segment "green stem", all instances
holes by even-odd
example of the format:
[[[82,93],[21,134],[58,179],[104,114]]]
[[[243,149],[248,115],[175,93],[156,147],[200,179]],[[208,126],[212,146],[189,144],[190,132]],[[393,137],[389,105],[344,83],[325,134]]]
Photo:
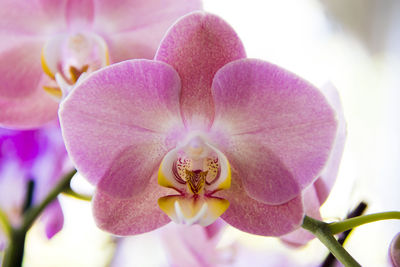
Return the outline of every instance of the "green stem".
[[[356,267],[361,266],[340,244],[334,237],[330,230],[330,229],[326,223],[316,220],[307,216],[305,216],[302,227],[315,235],[329,250],[339,261],[347,267]]]
[[[354,217],[363,215],[367,207],[366,203],[362,201],[358,206],[347,215],[346,219],[352,218]],[[334,257],[332,253],[329,253],[329,254],[321,265],[320,267],[330,267],[334,266],[337,259]],[[340,234],[337,239],[339,243],[343,246],[345,243],[350,234],[354,229],[350,229]]]
[[[92,197],[88,195],[84,195],[79,193],[75,191],[70,187],[69,187],[63,191],[65,192],[61,192],[66,195],[80,200],[87,201],[91,201]]]
[[[19,229],[13,229],[10,236],[10,241],[4,255],[2,266],[5,267],[13,267],[22,266],[25,242],[26,235],[26,231]]]
[[[10,238],[12,230],[12,228],[8,218],[5,212],[1,209],[0,210],[0,225],[1,225],[3,229],[5,234],[6,234],[7,238]]]
[[[367,215],[360,216],[348,219],[338,222],[334,222],[327,225],[330,230],[332,234],[337,234],[364,224],[365,224],[381,220],[396,219],[400,219],[400,212],[393,211],[391,212],[385,212]]]
[[[69,185],[70,181],[75,174],[77,170],[72,170],[60,180],[58,184],[52,189],[42,202],[35,206],[28,209],[24,215],[23,223],[22,223],[21,227],[15,229],[11,227],[7,219],[5,221],[4,218],[8,218],[4,214],[0,215],[3,224],[8,225],[9,237],[9,241],[8,246],[5,252],[2,265],[4,267],[15,267],[22,266],[23,256],[24,252],[25,240],[27,232],[37,218],[48,205],[55,200],[58,195]]]
[[[60,193],[64,191],[66,187],[68,187],[72,178],[75,174],[77,170],[74,169],[64,176],[59,182],[49,193],[43,201],[36,206],[32,207],[31,209],[27,211],[26,215],[25,215],[23,223],[21,227],[21,230],[28,231],[29,229],[36,219],[50,203],[54,201]]]

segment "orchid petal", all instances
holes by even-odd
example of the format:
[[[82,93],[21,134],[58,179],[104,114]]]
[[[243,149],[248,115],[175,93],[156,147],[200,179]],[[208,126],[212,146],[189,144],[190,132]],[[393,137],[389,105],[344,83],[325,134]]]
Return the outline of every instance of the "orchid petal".
[[[150,177],[149,173],[150,169],[146,166],[159,165],[163,156],[170,149],[176,145],[176,138],[181,132],[182,124],[179,113],[179,97],[180,82],[177,73],[169,66],[163,63],[145,60],[133,60],[116,64],[94,73],[77,86],[61,105],[60,110],[60,118],[67,149],[72,160],[81,174],[95,185],[102,179],[99,190],[101,195],[108,194],[125,198],[130,198],[134,192],[140,191],[146,184]],[[128,188],[119,192],[124,186],[138,185],[138,188]],[[127,164],[122,169],[120,164],[130,160],[135,164]],[[156,166],[153,171],[157,170]]]
[[[93,22],[94,18],[94,0],[68,0],[66,7],[66,19],[68,26],[71,30],[82,30],[82,28],[89,28]]]
[[[346,138],[346,122],[344,117],[343,110],[338,92],[332,84],[329,83],[321,87],[321,90],[324,95],[337,114],[338,126],[332,150],[328,161],[325,167],[314,184],[318,195],[319,201],[321,205],[324,203],[330,192],[336,179],[338,172],[340,163],[344,149],[345,142]]]
[[[43,73],[40,63],[40,50],[42,44],[40,40],[26,40],[15,46],[10,49],[7,49],[0,52],[0,61],[5,62],[13,62],[12,68],[6,64],[0,65],[0,78],[2,81],[0,88],[0,125],[18,128],[31,128],[39,126],[55,118],[58,107],[58,103],[49,95],[44,91],[43,86],[49,79]]]
[[[148,33],[149,38],[153,34],[162,38],[162,36],[170,25],[179,17],[191,11],[201,9],[202,5],[200,0],[114,0],[96,0],[95,7],[95,11],[96,15],[95,19],[96,31],[101,32],[110,33],[134,31],[145,29]],[[165,24],[164,28],[162,32],[157,31],[153,33],[152,28],[158,29],[156,28],[161,24]]]
[[[150,231],[162,226],[169,222],[170,220],[158,206],[157,201],[158,198],[167,194],[169,190],[157,185],[157,179],[154,174],[143,190],[132,197],[128,199],[123,199],[115,198],[97,188],[92,201],[94,217],[97,225],[100,228],[111,233],[119,235],[134,235]]]
[[[227,200],[230,202],[230,206],[225,213],[221,216],[227,223],[240,230],[254,234],[268,236],[281,236],[294,230],[300,226],[304,216],[303,205],[300,197],[295,198],[286,203],[279,205],[272,205],[264,204],[255,200],[244,193],[244,189],[236,171],[232,170],[232,185],[230,189],[221,191],[215,194]]]
[[[2,0],[0,3],[0,34],[6,33],[7,38],[9,38],[9,32],[14,35],[39,34],[46,34],[52,32],[57,29],[61,29],[65,26],[64,15],[64,11],[65,1],[59,1],[49,0],[27,1]]]
[[[324,169],[321,173],[319,177],[312,186],[306,189],[303,194],[303,199],[306,215],[316,219],[321,220],[321,216],[319,211],[320,207],[325,201],[329,194],[336,179],[341,158],[343,153],[346,136],[346,125],[338,92],[332,84],[329,83],[320,88],[322,92],[327,99],[329,103],[334,109],[337,115],[338,121],[338,126],[333,147],[328,161]],[[291,233],[280,238],[284,241],[295,246],[300,246],[304,245],[315,237],[304,229],[299,229]]]
[[[206,228],[199,225],[194,225],[190,226],[184,225],[170,224],[163,228],[161,235],[162,239],[161,240],[164,244],[164,249],[166,250],[170,265],[178,267],[188,266],[195,267],[206,267],[225,265],[224,263],[233,263],[224,257],[224,250],[217,249],[218,242],[222,232],[222,227],[227,225],[220,219]],[[211,237],[208,233],[208,228],[212,228],[216,230]]]
[[[43,213],[41,220],[44,223],[45,227],[45,232],[48,239],[50,239],[62,229],[64,222],[64,218],[60,204],[58,200],[56,200],[47,207]]]
[[[217,237],[221,234],[223,229],[226,228],[227,224],[221,219],[220,218],[215,221],[215,222],[208,226],[204,228],[205,233],[208,239],[217,239]]]
[[[144,134],[144,135],[136,133],[134,145],[129,146],[122,150],[112,161],[110,166],[101,178],[97,185],[101,190],[115,197],[124,198],[128,198],[142,191],[146,186],[151,176],[157,168],[160,160],[161,160],[159,153],[164,153],[166,152],[165,148],[160,147],[162,140],[159,135],[156,135],[149,133]]]
[[[199,12],[193,13],[182,18],[171,28],[164,38],[157,52],[155,59],[169,64],[175,68],[179,74],[182,82],[182,88],[180,102],[182,115],[185,125],[189,128],[210,127],[214,116],[214,107],[210,87],[216,71],[229,62],[241,58],[246,57],[243,46],[233,29],[224,21],[215,15]]]
[[[8,64],[0,65],[0,78],[2,82],[0,89],[0,97],[3,99],[7,98],[8,99],[23,98],[28,97],[33,94],[41,79],[42,69],[40,63],[40,51],[44,41],[40,39],[20,39],[10,47],[4,47],[0,52],[0,61]],[[12,66],[8,65],[12,62]]]
[[[265,203],[272,204],[282,204],[297,196],[302,190],[315,180],[327,161],[332,146],[337,123],[334,112],[320,92],[310,84],[293,74],[272,64],[258,60],[250,59],[243,59],[228,64],[219,70],[214,79],[213,86],[216,113],[213,131],[230,133],[232,142],[221,149],[231,162],[233,167],[238,169],[245,189],[251,197]]]
[[[7,127],[11,127],[15,128],[24,129],[36,128],[56,118],[57,114],[58,104],[55,100],[40,87],[35,92],[35,93],[28,98],[20,99],[4,99],[0,98],[0,125]]]
[[[165,1],[155,0],[136,1],[124,0],[113,1],[107,0],[96,1],[96,22],[95,20],[96,31],[102,33],[109,38],[107,40],[110,50],[111,62],[117,62],[132,58],[143,58],[152,59],[164,34],[177,18],[190,12],[196,10],[200,10],[202,5],[200,0],[169,0]]]
[[[322,203],[320,203],[318,197],[317,192],[314,186],[311,186],[304,191],[303,196],[303,202],[306,215],[310,217],[314,218],[321,221],[321,216],[319,210]],[[281,237],[281,240],[293,246],[300,246],[304,245],[315,237],[315,236],[308,231],[304,229],[300,228],[295,231],[285,235]]]
[[[152,59],[156,51],[161,38],[161,36],[157,38],[157,41],[151,41],[157,37],[157,36],[151,34],[151,29],[149,33],[143,29],[143,31],[141,30],[112,34],[105,38],[107,42],[109,51],[110,61],[112,63],[114,63],[129,59],[139,58],[148,59]]]
[[[231,148],[225,152],[227,156],[230,160],[233,168],[237,169],[240,174],[238,178],[242,180],[243,185],[248,195],[257,200],[267,204],[280,204],[285,203],[302,192],[295,178],[285,164],[267,145],[262,142],[265,140],[249,134],[247,135],[240,135],[231,137]]]

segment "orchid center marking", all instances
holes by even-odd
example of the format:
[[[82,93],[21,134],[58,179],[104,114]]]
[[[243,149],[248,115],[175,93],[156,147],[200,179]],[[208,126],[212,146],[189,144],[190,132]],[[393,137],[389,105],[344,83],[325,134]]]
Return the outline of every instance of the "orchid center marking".
[[[224,154],[220,151],[209,144],[201,136],[195,136],[185,144],[170,151],[164,158],[160,166],[158,174],[158,181],[161,186],[167,187],[175,190],[180,194],[161,197],[158,201],[160,208],[174,221],[178,223],[189,224],[195,223],[206,226],[212,223],[225,212],[229,205],[227,200],[213,196],[216,192],[230,188],[231,176],[230,165]]]
[[[42,49],[41,60],[43,70],[52,80],[47,84],[43,85],[44,90],[58,99],[64,98],[70,92],[72,88],[81,78],[87,74],[103,67],[109,64],[108,48],[106,43],[103,38],[93,33],[64,34],[57,35],[48,40]]]

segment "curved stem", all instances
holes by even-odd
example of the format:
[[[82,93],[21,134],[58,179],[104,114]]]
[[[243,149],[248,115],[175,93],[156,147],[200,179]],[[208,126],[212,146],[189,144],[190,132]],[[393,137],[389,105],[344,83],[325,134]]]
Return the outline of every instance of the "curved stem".
[[[364,224],[373,222],[381,220],[396,219],[400,219],[400,212],[393,211],[391,212],[385,212],[360,216],[348,219],[338,222],[334,222],[327,225],[330,230],[332,234],[337,234]]]
[[[59,182],[49,193],[42,202],[38,204],[39,205],[33,207],[26,213],[21,229],[27,231],[31,226],[36,219],[49,204],[56,199],[57,196],[68,186],[72,178],[75,174],[77,170],[74,169],[64,176]]]
[[[24,250],[26,234],[29,229],[34,222],[48,205],[55,200],[58,195],[68,186],[72,178],[75,174],[76,170],[74,169],[63,177],[59,182],[48,194],[42,202],[35,206],[28,208],[24,214],[23,222],[21,227],[15,229],[10,226],[9,232],[10,236],[10,241],[4,255],[2,266],[5,267],[13,267],[22,266]]]
[[[2,264],[3,267],[15,267],[22,266],[23,257],[25,244],[26,232],[26,231],[19,229],[13,230],[15,229],[13,229],[10,236],[10,241],[6,250],[4,256]]]
[[[9,238],[11,237],[12,229],[11,224],[8,218],[8,217],[5,212],[1,209],[0,210],[0,225],[1,225],[3,229],[5,234],[6,234],[7,238]]]
[[[366,203],[362,201],[356,208],[347,215],[346,219],[352,218],[357,216],[361,216],[365,211],[367,207]],[[332,267],[336,265],[336,259],[331,252],[329,254],[321,265],[320,267]],[[339,244],[343,245],[346,241],[349,235],[354,229],[355,228],[345,231],[339,235],[337,241],[338,239]]]
[[[80,200],[87,201],[91,201],[92,197],[88,195],[84,195],[79,193],[75,191],[70,187],[69,187],[63,191],[65,192],[61,192],[66,195]]]
[[[307,216],[305,216],[302,227],[315,235],[329,250],[341,263],[348,267],[356,267],[361,266],[339,243],[334,237],[326,223],[316,220]]]

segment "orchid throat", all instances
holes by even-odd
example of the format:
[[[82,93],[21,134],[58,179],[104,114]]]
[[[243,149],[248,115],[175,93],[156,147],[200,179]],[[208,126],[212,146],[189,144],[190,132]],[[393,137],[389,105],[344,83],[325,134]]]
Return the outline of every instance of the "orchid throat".
[[[218,191],[228,189],[231,182],[231,175],[230,166],[228,161],[224,154],[209,144],[200,136],[195,136],[183,145],[172,150],[165,156],[160,166],[158,174],[158,183],[162,186],[176,190],[180,194],[161,197],[158,201],[160,207],[175,223],[192,224],[198,224],[206,226],[212,223],[225,212],[229,205],[227,200],[212,195]]]
[[[43,86],[44,90],[57,99],[63,98],[69,93],[72,88],[84,74],[94,71],[108,65],[109,61],[108,47],[103,38],[93,33],[87,32],[82,33],[70,34],[61,34],[53,37],[47,41],[42,50],[41,58],[41,62],[43,70],[52,80]]]

